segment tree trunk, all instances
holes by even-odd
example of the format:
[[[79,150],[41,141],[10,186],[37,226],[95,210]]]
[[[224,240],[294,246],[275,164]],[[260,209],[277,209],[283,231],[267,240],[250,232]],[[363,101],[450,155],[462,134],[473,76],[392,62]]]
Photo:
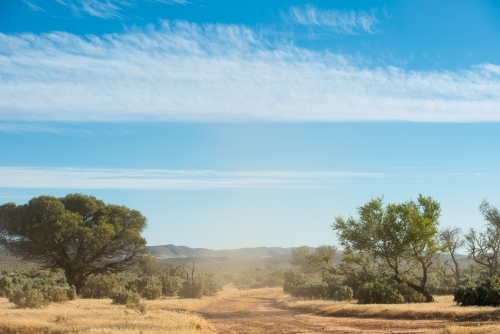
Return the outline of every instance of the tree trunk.
[[[66,278],[67,281],[70,286],[75,286],[77,294],[80,294],[83,287],[85,283],[86,277],[81,273],[76,272],[69,270],[65,270],[65,274]]]
[[[396,276],[393,279],[399,283],[403,283],[407,285],[410,288],[421,294],[426,298],[426,302],[434,302],[434,299],[432,295],[431,295],[426,287],[419,286],[410,282],[405,281]]]

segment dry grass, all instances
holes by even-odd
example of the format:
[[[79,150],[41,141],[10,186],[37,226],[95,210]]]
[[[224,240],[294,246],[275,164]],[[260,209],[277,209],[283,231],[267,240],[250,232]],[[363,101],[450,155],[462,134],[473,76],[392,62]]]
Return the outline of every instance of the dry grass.
[[[500,325],[488,324],[479,324],[471,326],[447,326],[441,329],[427,333],[432,334],[481,334],[500,333]]]
[[[179,334],[202,333],[216,333],[215,329],[200,316],[195,313],[216,301],[224,299],[235,299],[264,294],[278,297],[281,293],[282,288],[239,291],[232,286],[227,287],[215,297],[207,297],[200,299],[181,299],[174,297],[151,301],[144,301],[147,306],[147,312],[144,316],[126,306],[112,305],[109,299],[98,300],[86,299],[80,299],[62,304],[52,304],[44,309],[18,309],[4,298],[0,298],[0,333],[19,334],[52,333],[50,334],[71,333],[127,334],[132,333],[137,334],[168,333]]]
[[[47,308],[31,310],[17,309],[3,297],[0,301],[0,332],[25,334],[32,333],[118,333],[123,334],[132,333],[136,334],[169,333],[185,334],[194,333],[213,333],[217,332],[200,316],[191,312],[171,309],[171,300],[147,302],[148,309],[147,314],[142,315],[124,306],[112,305],[110,299],[100,300],[81,299],[61,304],[51,304]]]
[[[277,299],[280,306],[289,309],[295,309],[303,311],[327,316],[362,317],[376,317],[393,318],[416,319],[446,319],[450,320],[465,319],[472,321],[483,320],[496,320],[500,319],[500,309],[493,307],[464,307],[456,306],[452,296],[439,296],[435,298],[435,302],[431,303],[395,304],[391,305],[387,304],[377,304],[361,305],[354,302],[321,301],[315,300],[299,300],[288,296],[284,296]]]

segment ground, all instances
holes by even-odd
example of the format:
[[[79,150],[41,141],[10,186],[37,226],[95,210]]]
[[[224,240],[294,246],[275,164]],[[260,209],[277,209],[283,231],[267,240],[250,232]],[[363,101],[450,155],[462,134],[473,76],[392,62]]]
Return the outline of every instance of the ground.
[[[239,296],[235,298],[225,298],[205,307],[200,310],[200,314],[221,333],[235,334],[266,333],[275,333],[279,334],[292,333],[396,333],[422,333],[435,331],[453,323],[449,320],[425,320],[403,319],[368,318],[346,317],[329,317],[304,313],[297,310],[281,308],[277,300],[278,294],[270,294],[268,290],[266,293],[246,296]]]
[[[200,299],[181,299],[174,297],[146,302],[148,312],[144,315],[124,306],[113,305],[109,299],[97,300],[80,299],[60,304],[54,303],[43,309],[29,310],[17,309],[4,298],[0,298],[0,333],[48,334],[77,333],[123,334],[128,333],[205,333],[209,334],[218,333],[230,334],[271,333],[281,334],[290,333],[429,333],[500,333],[499,310],[495,308],[464,308],[454,305],[451,297],[438,297],[435,303],[425,304],[385,305],[358,305],[353,302],[313,301],[299,301],[283,294],[281,288],[271,288],[241,291],[228,287],[217,296]]]

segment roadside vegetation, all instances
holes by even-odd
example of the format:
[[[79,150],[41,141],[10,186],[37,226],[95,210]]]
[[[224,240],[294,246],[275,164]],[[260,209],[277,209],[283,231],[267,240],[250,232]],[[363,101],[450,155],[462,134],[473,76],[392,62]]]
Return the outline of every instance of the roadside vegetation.
[[[222,298],[242,298],[253,294],[273,296],[281,308],[328,316],[442,320],[475,322],[500,320],[500,278],[500,211],[485,201],[479,207],[485,221],[484,228],[463,233],[459,228],[439,229],[440,205],[434,199],[420,195],[417,200],[396,204],[385,204],[382,198],[374,199],[357,208],[357,217],[337,217],[331,227],[336,232],[342,251],[327,245],[312,248],[305,246],[292,249],[290,267],[211,267],[182,263],[165,265],[146,251],[141,233],[148,221],[139,212],[122,206],[108,205],[91,196],[72,194],[62,198],[44,196],[33,198],[28,204],[19,206],[9,203],[0,206],[0,242],[10,253],[31,262],[15,263],[0,263],[0,311],[4,315],[0,321],[0,332],[17,333],[105,332],[109,333],[130,332],[213,333],[215,329],[195,312]],[[450,326],[445,333],[465,333],[463,326]],[[500,328],[487,325],[470,331],[479,332]],[[467,257],[458,253],[465,249]]]

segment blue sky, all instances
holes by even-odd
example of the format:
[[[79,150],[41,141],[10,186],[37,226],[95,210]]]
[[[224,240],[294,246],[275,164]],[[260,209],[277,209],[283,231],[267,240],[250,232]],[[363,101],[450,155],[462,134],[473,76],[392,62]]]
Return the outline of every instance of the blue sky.
[[[12,0],[0,2],[0,202],[23,203],[40,194],[60,196],[77,191],[140,210],[150,222],[144,234],[150,245],[170,244],[215,248],[336,244],[330,226],[335,216],[355,214],[355,208],[374,197],[383,196],[387,202],[401,202],[422,194],[435,197],[442,205],[441,226],[480,227],[484,224],[477,208],[483,198],[500,207],[500,154],[500,4],[496,1],[312,1]]]

